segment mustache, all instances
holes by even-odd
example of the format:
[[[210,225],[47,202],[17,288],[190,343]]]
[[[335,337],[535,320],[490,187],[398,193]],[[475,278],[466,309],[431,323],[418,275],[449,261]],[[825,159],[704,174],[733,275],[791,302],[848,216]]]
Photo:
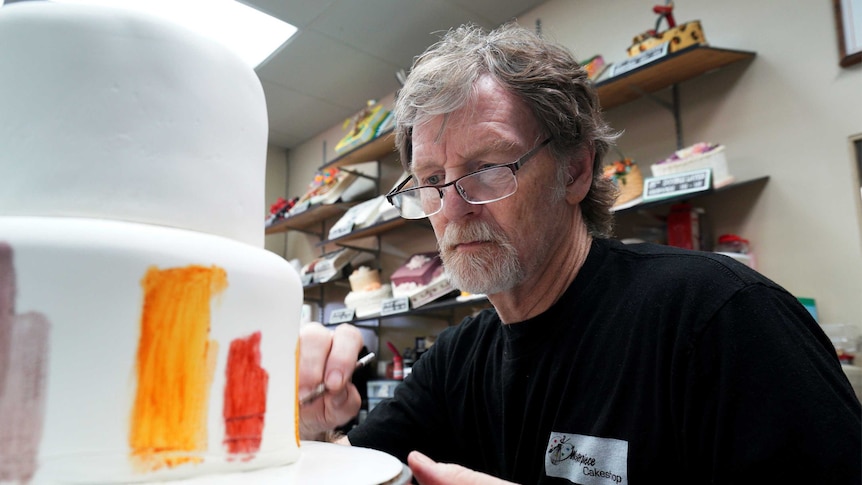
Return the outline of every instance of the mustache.
[[[485,222],[480,221],[462,225],[450,224],[446,227],[443,236],[440,240],[438,246],[441,251],[453,250],[459,244],[473,242],[480,242],[484,241],[493,242],[505,241],[505,236]]]

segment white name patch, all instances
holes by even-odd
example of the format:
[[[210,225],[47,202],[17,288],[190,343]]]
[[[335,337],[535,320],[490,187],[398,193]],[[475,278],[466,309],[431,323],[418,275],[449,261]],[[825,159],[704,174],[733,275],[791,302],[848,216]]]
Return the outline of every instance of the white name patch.
[[[546,475],[566,479],[578,485],[628,485],[627,470],[628,441],[582,435],[552,432],[550,436],[545,459],[545,465]]]

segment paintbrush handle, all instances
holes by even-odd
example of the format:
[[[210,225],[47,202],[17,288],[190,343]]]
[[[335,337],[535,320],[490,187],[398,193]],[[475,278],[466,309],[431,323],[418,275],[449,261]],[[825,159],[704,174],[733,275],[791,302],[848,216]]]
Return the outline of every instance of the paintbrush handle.
[[[309,393],[300,399],[299,402],[300,406],[304,406],[313,402],[323,395],[327,390],[324,383],[320,383]],[[371,352],[358,360],[354,370],[357,370],[363,367],[372,361],[375,356],[375,353]]]

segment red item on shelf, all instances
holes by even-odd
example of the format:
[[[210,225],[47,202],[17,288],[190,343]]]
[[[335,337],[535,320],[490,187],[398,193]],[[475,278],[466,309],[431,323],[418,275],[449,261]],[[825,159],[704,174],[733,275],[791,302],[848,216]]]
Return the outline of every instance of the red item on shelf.
[[[723,234],[718,239],[718,245],[715,250],[721,252],[732,252],[745,254],[749,253],[750,247],[748,240],[735,234]]]
[[[697,250],[701,249],[700,242],[700,225],[699,216],[696,210],[689,204],[684,203],[672,205],[667,220],[667,245],[688,249],[693,249]]]
[[[387,345],[389,349],[393,352],[393,363],[392,378],[396,380],[402,380],[404,375],[403,372],[403,357],[397,349],[391,342],[387,341]]]

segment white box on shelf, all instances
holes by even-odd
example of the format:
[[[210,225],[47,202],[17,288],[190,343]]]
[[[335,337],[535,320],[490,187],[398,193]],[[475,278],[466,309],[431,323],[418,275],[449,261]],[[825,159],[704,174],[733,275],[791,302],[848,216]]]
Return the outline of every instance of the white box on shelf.
[[[650,166],[653,176],[657,177],[692,171],[700,169],[712,169],[712,182],[714,188],[719,188],[733,182],[734,178],[729,172],[726,158],[724,145],[719,145],[708,152],[683,158],[677,161],[657,163]],[[681,150],[676,153],[684,152]]]

